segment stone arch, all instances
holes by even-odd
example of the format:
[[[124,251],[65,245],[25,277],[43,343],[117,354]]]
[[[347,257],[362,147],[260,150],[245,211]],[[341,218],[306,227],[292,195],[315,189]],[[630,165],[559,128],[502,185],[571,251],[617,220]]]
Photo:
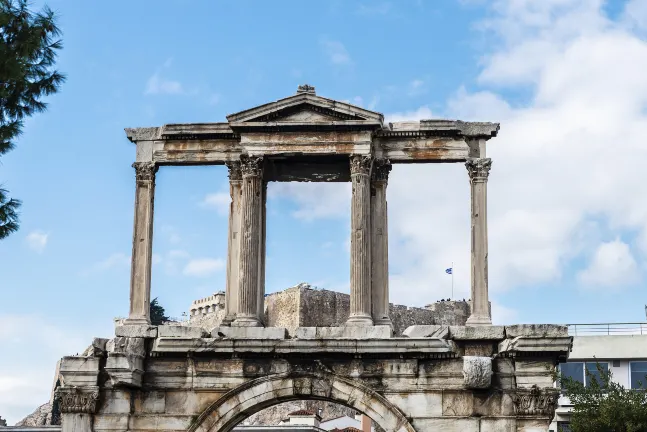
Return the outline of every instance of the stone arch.
[[[267,407],[288,401],[308,399],[313,399],[336,403],[355,409],[365,414],[386,431],[395,432],[417,432],[398,408],[381,395],[359,382],[329,373],[289,373],[272,375],[251,380],[231,390],[209,406],[196,420],[187,432],[229,432],[239,423],[249,416]]]

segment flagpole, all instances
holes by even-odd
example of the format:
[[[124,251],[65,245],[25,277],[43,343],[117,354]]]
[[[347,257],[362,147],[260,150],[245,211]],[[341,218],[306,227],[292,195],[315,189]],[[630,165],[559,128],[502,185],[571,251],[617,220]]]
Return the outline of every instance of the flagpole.
[[[452,267],[451,265],[452,272],[451,270],[452,282],[452,290],[451,299],[453,299],[454,295],[454,265],[452,261]]]

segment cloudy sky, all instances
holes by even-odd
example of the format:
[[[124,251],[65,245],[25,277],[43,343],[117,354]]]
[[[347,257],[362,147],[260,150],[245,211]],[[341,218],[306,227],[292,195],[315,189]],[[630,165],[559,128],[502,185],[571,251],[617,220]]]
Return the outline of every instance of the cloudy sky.
[[[318,94],[384,113],[387,119],[453,118],[501,122],[500,136],[488,143],[493,162],[489,185],[490,288],[494,322],[612,322],[645,321],[647,264],[647,192],[644,185],[647,150],[647,0],[610,1],[592,0],[323,1],[317,2],[192,1],[80,2],[53,0],[49,3],[59,14],[65,44],[58,64],[69,80],[50,101],[49,111],[28,120],[16,149],[0,161],[0,182],[23,202],[21,231],[0,244],[0,415],[13,423],[48,400],[56,359],[82,351],[94,336],[111,336],[114,317],[127,315],[134,190],[134,146],[128,142],[122,128],[170,123],[223,121],[228,114],[294,94],[298,84],[315,84]],[[451,278],[443,271],[454,262],[456,298],[469,296],[469,186],[465,167],[458,165],[395,166],[388,186],[391,302],[420,306],[451,295]],[[228,186],[224,167],[162,168],[158,174],[155,215],[153,292],[171,315],[179,318],[193,300],[224,289]],[[267,289],[275,292],[304,281],[328,289],[348,291],[349,261],[350,190],[347,184],[270,184],[268,206]]]

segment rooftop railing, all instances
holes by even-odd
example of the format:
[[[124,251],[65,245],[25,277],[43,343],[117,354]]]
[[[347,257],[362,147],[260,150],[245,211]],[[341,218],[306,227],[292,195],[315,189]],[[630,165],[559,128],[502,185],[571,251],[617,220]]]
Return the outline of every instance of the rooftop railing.
[[[608,335],[647,335],[647,323],[590,323],[586,324],[567,324],[569,335],[574,336],[585,336]]]

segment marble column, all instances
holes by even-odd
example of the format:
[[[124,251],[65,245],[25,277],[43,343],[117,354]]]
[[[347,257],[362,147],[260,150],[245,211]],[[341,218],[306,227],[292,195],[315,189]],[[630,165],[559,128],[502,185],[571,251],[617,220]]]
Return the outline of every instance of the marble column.
[[[259,295],[258,305],[258,316],[264,326],[265,320],[265,311],[264,307],[265,291],[265,267],[266,245],[266,210],[267,188],[267,182],[263,181],[261,191],[262,195],[261,200],[259,250],[259,264],[260,268],[259,273],[258,291]]]
[[[352,326],[373,326],[371,311],[371,234],[370,230],[371,190],[371,178],[372,158],[367,156],[361,156],[353,155],[350,164],[352,188],[351,219],[351,226],[350,311],[350,316],[345,325]]]
[[[135,208],[133,236],[133,245],[131,259],[130,304],[129,316],[123,324],[150,324],[150,302],[151,280],[152,252],[154,201],[155,175],[159,167],[151,162],[135,162],[133,166],[136,173],[136,185]]]
[[[488,287],[488,246],[487,223],[487,183],[492,161],[488,158],[468,159],[466,165],[470,179],[471,191],[471,293],[472,305],[471,314],[466,323],[468,325],[492,325],[489,308]]]
[[[242,186],[242,205],[240,235],[239,282],[238,310],[235,319],[232,323],[233,326],[262,326],[258,306],[260,286],[259,282],[262,266],[260,261],[262,209],[263,199],[263,161],[262,157],[246,156],[241,156]]]
[[[372,304],[372,315],[375,325],[393,325],[389,316],[388,244],[388,215],[386,193],[389,173],[392,168],[390,161],[385,159],[379,159],[374,161],[371,192],[371,278]]]
[[[227,162],[229,174],[230,192],[231,200],[229,212],[228,233],[228,246],[226,280],[225,311],[225,316],[221,324],[227,326],[235,319],[238,310],[239,282],[240,229],[242,208],[242,178],[241,165],[239,161]]]

